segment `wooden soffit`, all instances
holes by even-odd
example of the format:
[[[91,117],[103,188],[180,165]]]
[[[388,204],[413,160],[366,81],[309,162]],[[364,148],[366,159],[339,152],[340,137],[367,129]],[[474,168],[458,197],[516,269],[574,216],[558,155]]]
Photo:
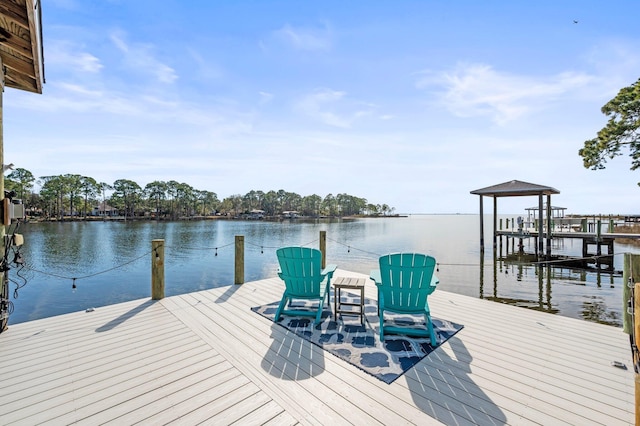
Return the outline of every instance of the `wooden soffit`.
[[[42,93],[44,78],[44,67],[43,60],[41,8],[40,0],[0,0],[0,55],[4,72],[4,86],[37,93]]]

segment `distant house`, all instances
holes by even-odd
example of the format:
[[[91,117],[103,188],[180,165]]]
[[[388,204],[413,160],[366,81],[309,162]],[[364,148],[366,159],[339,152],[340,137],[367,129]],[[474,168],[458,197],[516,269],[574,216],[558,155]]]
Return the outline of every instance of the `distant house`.
[[[282,212],[282,218],[289,219],[294,219],[299,217],[299,212],[297,211],[286,211]]]
[[[257,220],[264,219],[265,210],[254,209],[249,212],[248,219],[253,220]]]
[[[94,206],[94,207],[91,213],[92,216],[105,217],[113,217],[118,216],[119,212],[118,209],[112,207],[105,202],[101,202],[98,206]]]

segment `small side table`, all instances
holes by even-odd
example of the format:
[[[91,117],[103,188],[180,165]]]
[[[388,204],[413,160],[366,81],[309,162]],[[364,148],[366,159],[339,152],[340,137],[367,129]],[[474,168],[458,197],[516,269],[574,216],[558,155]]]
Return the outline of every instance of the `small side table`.
[[[337,319],[338,314],[360,316],[361,324],[364,325],[364,291],[366,279],[360,278],[336,277],[332,283],[334,287],[334,311]],[[359,303],[345,302],[341,302],[341,290],[343,289],[359,290],[359,296],[360,298]],[[354,307],[358,307],[358,309],[344,309],[343,306]]]

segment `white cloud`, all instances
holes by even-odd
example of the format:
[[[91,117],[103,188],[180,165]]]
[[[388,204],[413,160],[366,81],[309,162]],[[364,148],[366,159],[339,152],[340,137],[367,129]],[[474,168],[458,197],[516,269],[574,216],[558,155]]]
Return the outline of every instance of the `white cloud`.
[[[124,35],[120,32],[114,32],[110,37],[115,46],[124,54],[125,63],[131,70],[139,72],[141,71],[154,76],[159,81],[163,83],[173,83],[178,77],[175,70],[154,57],[151,52],[152,47],[148,45],[138,44],[127,44],[124,39]]]
[[[608,39],[600,42],[592,47],[584,56],[585,61],[591,66],[600,77],[600,82],[594,89],[594,93],[609,96],[613,93],[617,93],[620,88],[628,86],[637,80],[640,66],[640,56],[636,45],[628,42]]]
[[[313,51],[326,51],[330,49],[332,45],[332,35],[329,27],[325,25],[323,28],[316,29],[310,28],[295,28],[287,24],[275,32],[276,37],[284,40],[294,48],[298,50]]]
[[[361,118],[372,114],[373,105],[358,102],[347,99],[345,92],[323,88],[318,89],[302,98],[296,105],[297,109],[308,116],[330,126],[345,128],[350,128],[355,121]]]
[[[259,92],[260,98],[260,104],[265,104],[270,103],[274,96],[272,93],[261,91]]]
[[[54,65],[62,64],[66,69],[89,73],[97,73],[104,67],[98,58],[91,54],[83,51],[83,46],[70,42],[66,42],[54,40],[47,46],[46,57],[46,61],[47,65]]]
[[[454,70],[442,72],[438,74],[426,73],[417,81],[417,88],[426,89],[437,86],[441,89],[438,101],[454,114],[462,117],[487,116],[498,124],[505,124],[538,109],[543,105],[574,92],[575,90],[588,86],[595,78],[585,73],[564,72],[550,77],[540,77],[512,74],[494,70],[491,66],[482,64],[466,64],[457,66]]]

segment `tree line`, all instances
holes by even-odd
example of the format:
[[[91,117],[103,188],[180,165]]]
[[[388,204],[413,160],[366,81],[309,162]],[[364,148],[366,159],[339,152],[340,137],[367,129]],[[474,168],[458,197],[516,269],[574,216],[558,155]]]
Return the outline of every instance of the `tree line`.
[[[215,192],[195,189],[191,185],[174,181],[154,181],[142,187],[134,181],[120,178],[111,184],[97,181],[93,178],[76,174],[68,174],[35,178],[31,172],[22,168],[17,168],[5,177],[5,191],[15,191],[15,198],[23,200],[26,210],[31,215],[60,220],[68,216],[86,218],[90,216],[109,214],[109,208],[125,218],[149,217],[170,220],[215,215],[238,216],[260,210],[267,216],[277,216],[286,211],[297,211],[300,215],[315,217],[324,216],[375,215],[390,215],[396,210],[385,204],[371,204],[366,199],[346,194],[329,194],[324,197],[315,194],[304,196],[283,190],[265,192],[254,189],[244,195],[232,195],[220,200]],[[32,190],[37,182],[40,188],[39,193]]]

